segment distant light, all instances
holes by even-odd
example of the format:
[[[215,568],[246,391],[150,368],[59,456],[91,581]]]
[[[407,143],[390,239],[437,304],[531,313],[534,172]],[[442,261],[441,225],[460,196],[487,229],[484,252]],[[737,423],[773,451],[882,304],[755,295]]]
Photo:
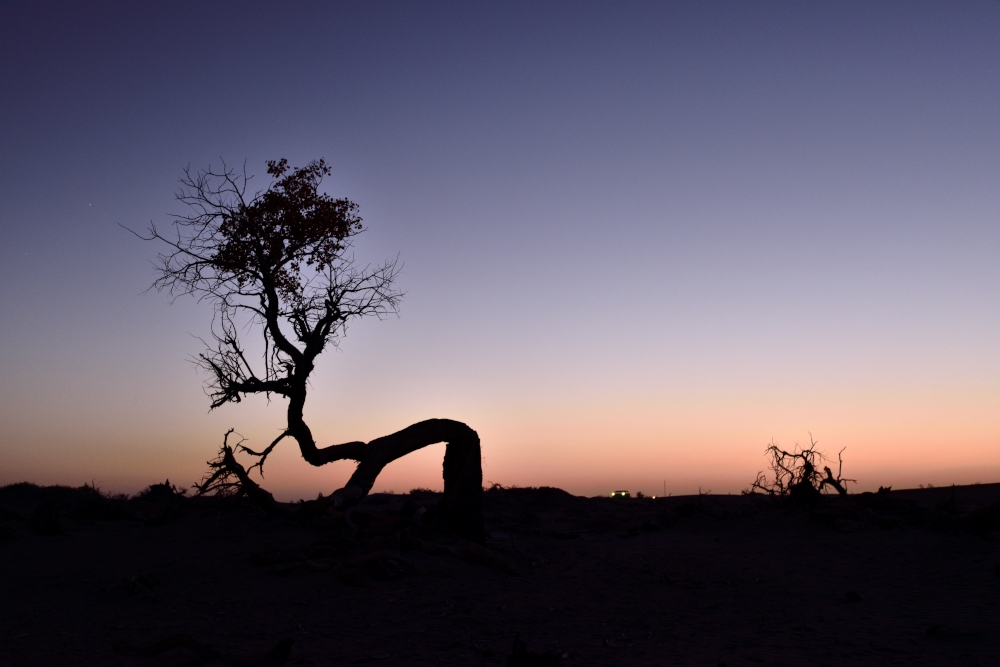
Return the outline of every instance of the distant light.
[[[611,493],[611,498],[630,498],[630,493],[626,490],[616,490]]]

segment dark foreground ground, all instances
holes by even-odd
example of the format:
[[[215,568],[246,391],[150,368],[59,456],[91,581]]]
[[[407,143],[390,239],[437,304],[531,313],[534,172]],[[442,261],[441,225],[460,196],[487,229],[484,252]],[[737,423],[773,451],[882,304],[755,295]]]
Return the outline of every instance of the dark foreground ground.
[[[752,497],[726,496],[618,500],[574,497],[555,489],[495,489],[486,493],[488,551],[420,526],[433,519],[434,494],[373,495],[348,518],[340,514],[297,521],[267,517],[248,507],[212,499],[186,500],[163,491],[132,501],[103,499],[91,491],[16,485],[0,488],[0,665],[281,665],[281,649],[263,656],[285,638],[294,640],[286,665],[504,665],[518,633],[532,652],[564,665],[1000,665],[1000,484],[830,498],[814,509],[798,509]]]

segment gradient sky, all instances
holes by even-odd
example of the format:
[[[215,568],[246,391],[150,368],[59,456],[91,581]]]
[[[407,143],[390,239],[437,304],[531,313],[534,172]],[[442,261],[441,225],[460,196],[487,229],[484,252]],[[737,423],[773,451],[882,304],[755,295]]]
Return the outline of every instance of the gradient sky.
[[[1000,2],[865,2],[513,3],[0,3],[0,481],[97,485],[129,492],[165,478],[185,486],[197,481],[230,425],[260,447],[282,428],[284,402],[255,399],[208,413],[200,375],[185,359],[199,351],[213,315],[209,306],[148,291],[156,248],[121,229],[167,223],[181,168],[245,162],[264,186],[264,160],[286,156],[296,166],[324,156],[334,168],[325,190],[357,201],[368,229],[356,244],[361,261],[401,256],[406,297],[398,319],[354,323],[339,350],[327,353],[316,373],[305,414],[320,444],[378,437],[428,417],[466,421],[482,436],[486,482],[552,486],[590,495],[621,488],[650,493],[737,492],[764,466],[763,450],[771,440],[788,447],[813,437],[832,455],[845,446],[845,472],[865,488],[1000,480]],[[265,485],[283,499],[329,492],[347,480],[350,463],[311,469],[289,442],[270,460]],[[391,464],[375,489],[440,488],[441,444]]]

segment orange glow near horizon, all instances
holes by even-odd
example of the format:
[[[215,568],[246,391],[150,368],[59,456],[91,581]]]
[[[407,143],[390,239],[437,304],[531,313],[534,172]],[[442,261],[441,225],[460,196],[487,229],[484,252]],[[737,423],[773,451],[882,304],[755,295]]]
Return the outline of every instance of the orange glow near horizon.
[[[581,495],[601,495],[619,487],[658,496],[663,492],[688,495],[700,489],[732,494],[746,488],[757,472],[767,466],[762,452],[771,439],[787,449],[808,441],[810,429],[821,450],[834,459],[844,447],[844,476],[858,479],[857,490],[870,490],[882,485],[907,486],[1000,481],[1000,465],[996,460],[1000,434],[992,409],[1000,400],[1000,390],[977,391],[709,396],[640,401],[571,402],[547,406],[513,405],[506,410],[477,410],[466,419],[479,432],[483,443],[484,484],[497,483],[507,486],[556,486]],[[93,481],[107,490],[133,492],[165,478],[185,487],[196,481],[203,471],[203,462],[213,454],[225,419],[214,413],[192,423],[187,432],[144,437],[140,448],[132,440],[142,425],[134,423],[124,440],[73,440],[74,447],[49,446],[17,459],[3,453],[1,483],[24,481],[77,485]],[[293,443],[287,442],[267,461],[264,485],[281,499],[289,500],[328,493],[344,483],[354,467],[349,461],[314,469],[303,461]],[[440,489],[444,445],[434,445],[390,464],[381,475],[373,491],[404,492],[417,487]],[[405,414],[361,415],[334,428],[324,418],[313,418],[313,431],[326,441],[345,441],[352,436],[376,437],[387,422],[397,426],[418,420],[413,405]],[[281,416],[281,407],[273,405],[265,411],[249,411],[268,420],[241,431],[258,444],[266,440]],[[777,433],[772,424],[786,425]]]

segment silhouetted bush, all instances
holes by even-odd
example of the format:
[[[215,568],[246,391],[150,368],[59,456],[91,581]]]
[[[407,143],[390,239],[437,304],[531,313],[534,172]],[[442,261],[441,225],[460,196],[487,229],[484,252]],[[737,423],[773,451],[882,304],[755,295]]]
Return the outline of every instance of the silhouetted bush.
[[[151,485],[136,497],[135,502],[146,525],[154,526],[166,524],[179,518],[184,515],[187,501],[185,489],[178,489],[167,480],[163,483]]]
[[[994,503],[982,508],[969,513],[961,519],[961,527],[972,533],[981,535],[995,531],[1000,531],[1000,503]]]
[[[135,518],[128,505],[130,499],[127,494],[104,494],[94,485],[85,485],[76,489],[73,509],[69,512],[69,517],[76,521],[127,520]]]
[[[842,449],[838,454],[838,472],[835,477],[829,465],[820,467],[822,462],[828,460],[824,454],[816,449],[817,444],[810,434],[810,445],[804,448],[797,445],[793,452],[784,451],[772,442],[766,449],[766,453],[771,459],[769,465],[773,479],[769,481],[766,475],[762,470],[745,494],[751,494],[759,492],[769,495],[787,497],[797,506],[810,506],[815,504],[828,486],[842,496],[847,494],[846,485],[857,480],[842,478]]]

